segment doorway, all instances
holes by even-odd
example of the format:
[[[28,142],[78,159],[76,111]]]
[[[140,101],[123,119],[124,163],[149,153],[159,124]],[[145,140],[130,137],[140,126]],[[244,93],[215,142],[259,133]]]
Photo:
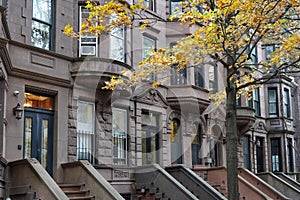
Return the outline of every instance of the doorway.
[[[25,93],[24,112],[24,132],[23,139],[24,137],[23,152],[24,158],[36,158],[46,170],[52,176],[53,168],[52,170],[53,160],[53,118],[54,114],[53,107],[53,97],[42,96],[29,93]]]

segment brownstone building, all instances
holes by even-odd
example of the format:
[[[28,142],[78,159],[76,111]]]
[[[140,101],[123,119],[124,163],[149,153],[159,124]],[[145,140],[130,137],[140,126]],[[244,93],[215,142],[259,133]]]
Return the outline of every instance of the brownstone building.
[[[1,45],[0,114],[0,122],[1,186],[1,199],[174,199],[226,199],[226,153],[225,110],[223,105],[215,106],[209,98],[209,94],[224,89],[223,69],[214,62],[209,62],[202,66],[190,66],[180,72],[170,71],[169,78],[166,84],[154,89],[148,82],[133,88],[121,88],[111,91],[100,89],[111,76],[120,76],[123,69],[134,70],[138,63],[147,57],[147,52],[153,49],[172,45],[179,39],[193,32],[196,27],[189,28],[167,20],[170,13],[181,12],[179,0],[144,0],[147,7],[146,14],[152,18],[157,19],[155,25],[142,32],[137,28],[116,28],[109,34],[105,34],[98,37],[88,35],[75,39],[65,36],[62,31],[67,23],[71,23],[74,27],[80,27],[81,23],[89,14],[84,1],[70,0],[3,0],[1,8],[1,30],[0,41]],[[241,198],[248,199],[258,198],[297,199],[300,193],[300,188],[295,181],[299,164],[296,164],[297,147],[294,135],[298,133],[298,123],[297,85],[294,77],[280,76],[260,88],[254,90],[252,100],[242,98],[238,100],[239,156]],[[253,54],[252,62],[267,59],[267,55],[276,49],[271,45],[259,45]],[[154,75],[148,78],[153,81],[158,78]],[[285,180],[284,184],[277,179]]]

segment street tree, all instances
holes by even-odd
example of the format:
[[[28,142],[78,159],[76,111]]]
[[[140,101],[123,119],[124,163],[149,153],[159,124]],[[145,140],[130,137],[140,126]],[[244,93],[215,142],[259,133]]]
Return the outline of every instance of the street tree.
[[[121,72],[130,78],[127,80],[112,76],[111,82],[107,82],[106,89],[113,89],[118,85],[135,85],[146,79],[150,73],[165,73],[173,68],[180,70],[188,66],[200,65],[212,59],[218,67],[225,69],[224,79],[226,80],[225,91],[220,91],[211,97],[216,104],[224,100],[226,111],[226,155],[228,190],[228,199],[239,200],[238,177],[238,140],[236,99],[242,94],[251,99],[251,91],[273,78],[282,74],[291,74],[300,72],[299,62],[300,58],[300,39],[299,30],[300,0],[188,0],[181,2],[182,11],[170,16],[169,20],[175,20],[185,25],[197,27],[192,34],[180,40],[171,48],[165,48],[152,51],[147,59],[141,62],[134,70]],[[67,25],[64,31],[67,35],[75,37],[89,33],[98,36],[104,33],[110,32],[113,28],[123,26],[132,27],[137,24],[143,29],[154,24],[157,19],[148,18],[144,11],[145,7],[143,1],[137,4],[130,5],[125,1],[113,0],[104,4],[98,4],[88,1],[86,8],[90,10],[90,16],[83,24],[79,32],[74,31],[72,25]],[[265,59],[258,62],[251,62],[252,54],[256,47],[271,44],[277,48]],[[158,80],[153,86],[161,85],[163,80]],[[113,16],[113,20],[107,20]],[[138,20],[140,23],[133,23]]]

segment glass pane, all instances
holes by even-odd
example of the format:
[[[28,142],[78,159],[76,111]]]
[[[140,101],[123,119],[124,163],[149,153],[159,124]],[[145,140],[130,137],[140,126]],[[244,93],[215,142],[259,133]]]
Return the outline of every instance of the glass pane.
[[[24,106],[25,107],[40,108],[49,110],[53,110],[53,97],[50,97],[38,95],[30,93],[25,93]]]
[[[144,60],[150,56],[148,55],[147,54],[147,53],[152,51],[152,48],[155,48],[155,40],[152,39],[148,37],[144,36],[143,39],[143,60]]]
[[[276,90],[272,90],[274,89],[270,90],[269,89],[268,95],[269,93],[269,102],[276,102]]]
[[[175,16],[180,14],[182,11],[182,7],[180,3],[180,1],[172,1],[171,4],[171,9],[170,7],[171,11],[171,14],[174,14]]]
[[[157,125],[157,116],[151,113],[150,114],[148,113],[143,113],[142,116],[142,124],[147,125],[153,126],[156,127]]]
[[[42,147],[41,160],[41,164],[42,164],[45,169],[47,164],[48,142],[48,131],[49,125],[48,120],[42,120]]]
[[[51,0],[33,0],[33,18],[35,18],[45,22],[51,23]]]
[[[50,36],[50,26],[33,20],[32,23],[32,28],[31,41],[33,46],[34,46],[48,50],[49,50]]]
[[[78,102],[77,122],[77,130],[80,132],[88,134],[94,134],[94,103],[79,101]]]
[[[113,59],[118,60],[123,62],[124,60],[124,46],[123,39],[118,38],[114,36],[111,36],[111,43],[110,54],[110,58]]]
[[[25,139],[24,152],[25,150],[24,154],[24,158],[30,158],[31,156],[31,146],[32,130],[32,118],[28,117],[26,117],[25,122]]]

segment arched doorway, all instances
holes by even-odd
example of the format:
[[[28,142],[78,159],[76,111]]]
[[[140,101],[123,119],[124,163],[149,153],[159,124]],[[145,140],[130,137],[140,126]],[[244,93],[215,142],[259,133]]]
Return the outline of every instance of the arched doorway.
[[[181,131],[182,131],[181,126],[180,120],[176,118],[174,118],[171,122],[170,127],[171,125],[171,134],[170,138],[171,142],[171,160],[172,164],[182,164],[182,149],[181,138],[182,140]]]

